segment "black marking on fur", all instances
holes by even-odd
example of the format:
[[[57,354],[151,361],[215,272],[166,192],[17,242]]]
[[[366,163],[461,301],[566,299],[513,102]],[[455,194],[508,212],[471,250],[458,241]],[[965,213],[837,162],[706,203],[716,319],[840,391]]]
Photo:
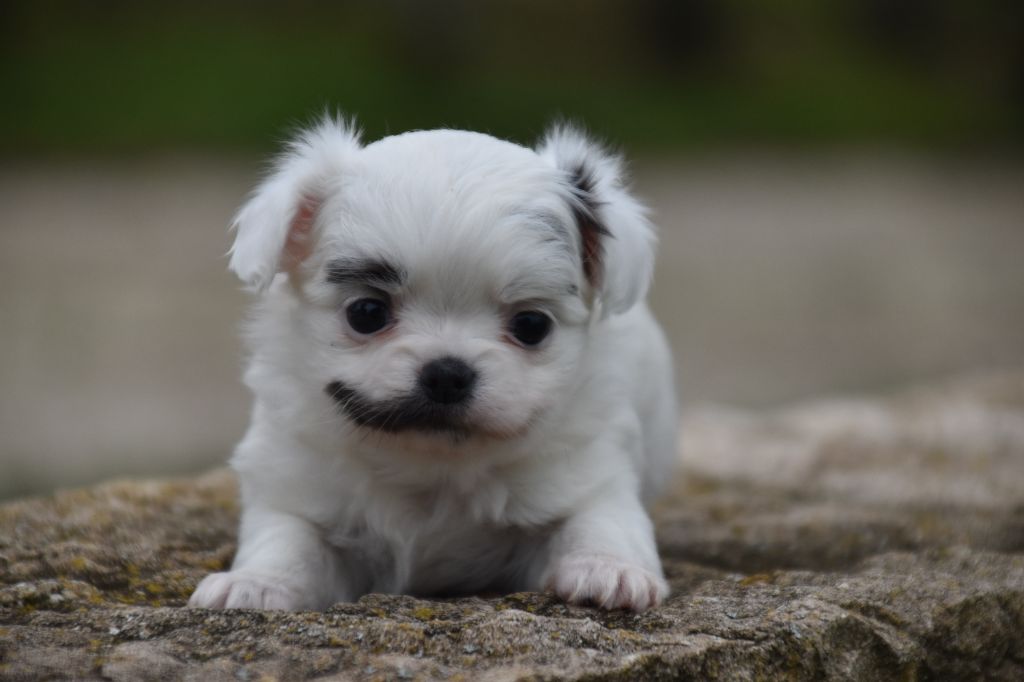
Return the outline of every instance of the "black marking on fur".
[[[325,386],[325,393],[332,398],[347,417],[360,426],[390,433],[396,433],[408,430],[449,433],[455,435],[466,433],[469,429],[464,420],[465,410],[463,405],[445,405],[434,402],[417,392],[404,397],[386,401],[373,401],[340,381],[334,381]]]
[[[569,246],[573,243],[570,232],[570,228],[563,223],[557,216],[544,212],[538,212],[528,215],[528,217],[541,224],[545,232],[544,242],[553,243],[561,243]]]
[[[381,259],[337,258],[328,262],[326,270],[328,283],[335,284],[359,283],[384,289],[394,289],[399,287],[406,281],[406,272],[390,263]]]
[[[596,287],[600,281],[603,258],[603,239],[612,235],[609,231],[598,219],[598,211],[601,205],[595,194],[596,182],[590,170],[580,163],[570,174],[570,179],[578,201],[573,207],[574,218],[581,236],[581,256],[584,273],[590,285]]]

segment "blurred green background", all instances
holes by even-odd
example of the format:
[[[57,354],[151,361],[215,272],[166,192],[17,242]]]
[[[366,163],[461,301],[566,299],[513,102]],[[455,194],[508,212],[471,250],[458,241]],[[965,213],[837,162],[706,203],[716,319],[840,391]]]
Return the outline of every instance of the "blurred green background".
[[[628,155],[636,192],[651,208],[662,235],[651,302],[673,345],[685,410],[712,402],[759,410],[827,395],[882,391],[950,374],[1024,366],[1024,3],[1014,0],[700,0],[272,2],[92,2],[7,0],[0,4],[0,485],[0,499],[115,476],[192,472],[223,463],[245,428],[250,399],[239,382],[243,355],[237,332],[248,299],[225,269],[230,216],[260,175],[264,158],[295,127],[329,108],[356,117],[368,140],[418,127],[461,126],[530,144],[559,117],[578,121]]]
[[[7,154],[132,153],[189,148],[204,151],[268,150],[288,126],[308,118],[310,112],[337,106],[358,117],[371,139],[398,130],[444,126],[478,129],[518,140],[534,140],[554,114],[582,119],[598,134],[637,150],[664,153],[685,149],[767,143],[808,144],[863,142],[949,148],[1019,146],[1024,130],[1024,4],[1010,0],[665,0],[374,2],[94,2],[9,0],[3,4],[0,83],[8,104],[0,109],[0,152]]]

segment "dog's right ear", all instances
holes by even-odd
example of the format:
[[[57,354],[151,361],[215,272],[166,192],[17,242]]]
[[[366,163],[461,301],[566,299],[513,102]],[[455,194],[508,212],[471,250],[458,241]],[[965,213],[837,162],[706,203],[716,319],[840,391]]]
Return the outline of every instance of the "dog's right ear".
[[[557,125],[550,130],[537,149],[540,156],[561,170],[573,198],[573,210],[576,216],[583,273],[592,290],[601,301],[604,314],[625,312],[645,297],[653,274],[655,236],[653,227],[647,218],[647,209],[631,195],[625,183],[622,159],[591,140],[578,129],[568,125]]]
[[[352,157],[360,148],[358,131],[344,121],[326,117],[320,123],[297,134],[274,164],[271,173],[256,189],[234,218],[232,227],[237,232],[230,254],[229,268],[245,283],[258,291],[264,291],[279,271],[292,271],[310,255],[317,237],[317,213],[332,185],[338,181]]]

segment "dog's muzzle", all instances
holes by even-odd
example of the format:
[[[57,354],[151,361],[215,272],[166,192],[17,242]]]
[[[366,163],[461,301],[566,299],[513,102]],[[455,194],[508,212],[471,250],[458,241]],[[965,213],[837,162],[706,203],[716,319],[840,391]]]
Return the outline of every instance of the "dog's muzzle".
[[[467,407],[471,403],[478,380],[478,373],[463,360],[449,356],[427,362],[420,371],[415,389],[408,395],[382,401],[372,400],[341,381],[334,381],[325,386],[325,393],[331,397],[349,419],[361,426],[392,433],[408,430],[435,432],[464,432],[470,430],[466,420]]]

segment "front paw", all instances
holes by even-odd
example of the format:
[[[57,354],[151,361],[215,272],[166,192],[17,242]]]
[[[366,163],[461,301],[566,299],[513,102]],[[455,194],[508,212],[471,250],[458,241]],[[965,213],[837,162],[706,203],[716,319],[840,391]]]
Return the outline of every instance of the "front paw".
[[[610,555],[576,553],[558,559],[548,583],[548,588],[563,600],[575,604],[593,604],[606,609],[628,609],[635,612],[641,612],[661,603],[669,592],[669,587],[661,576],[631,562]]]
[[[259,575],[243,571],[230,571],[211,574],[202,580],[188,602],[188,607],[211,608],[242,608],[297,611],[315,608],[301,591],[291,586],[284,580],[265,575]]]

